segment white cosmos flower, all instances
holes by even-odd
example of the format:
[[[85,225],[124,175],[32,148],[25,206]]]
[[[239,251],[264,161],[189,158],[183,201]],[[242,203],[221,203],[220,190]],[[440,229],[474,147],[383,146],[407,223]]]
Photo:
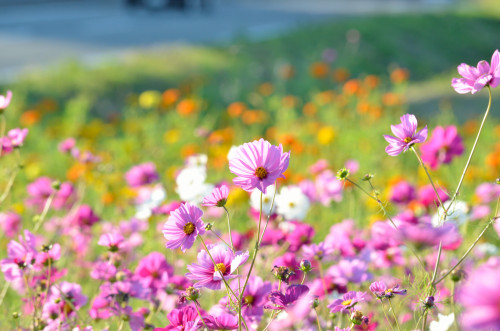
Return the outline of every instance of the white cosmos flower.
[[[186,167],[189,168],[195,167],[205,168],[208,160],[207,155],[203,154],[198,154],[190,156],[186,159]]]
[[[454,221],[459,225],[463,223],[468,220],[469,216],[469,211],[470,209],[466,202],[460,200],[456,200],[448,211],[448,215],[446,219],[448,221]],[[437,213],[433,215],[432,219],[432,223],[434,227],[439,227],[443,210],[440,208]],[[443,203],[444,208],[447,209],[449,208],[451,202],[450,200]]]
[[[455,317],[454,313],[448,314],[450,315],[443,315],[438,313],[438,321],[432,321],[429,326],[429,331],[446,331],[453,325]]]
[[[275,193],[275,185],[266,187],[266,194],[262,194],[262,208],[263,214],[268,215],[271,208],[272,203]],[[254,189],[251,194],[250,199],[250,204],[252,208],[259,211],[260,207],[261,191],[257,189]],[[275,213],[276,209],[276,201],[275,202],[271,214]]]
[[[176,191],[179,196],[181,200],[192,203],[196,204],[200,204],[203,200],[204,196],[210,194],[214,186],[211,184],[205,183],[206,177],[206,167],[189,167],[182,170],[177,176],[176,181],[177,186]]]
[[[159,207],[163,201],[167,198],[167,193],[162,185],[156,185],[153,187],[144,187],[140,188],[138,192],[136,212],[135,217],[139,219],[146,219],[150,217],[152,213],[153,209]]]
[[[231,146],[231,147],[227,155],[227,157],[228,161],[235,156],[236,152],[240,146]]]
[[[302,191],[299,186],[291,186],[287,187],[283,187],[280,192],[280,194],[276,196],[277,212],[278,214],[283,216],[287,220],[303,220],[305,217],[310,207],[310,202],[308,198]]]

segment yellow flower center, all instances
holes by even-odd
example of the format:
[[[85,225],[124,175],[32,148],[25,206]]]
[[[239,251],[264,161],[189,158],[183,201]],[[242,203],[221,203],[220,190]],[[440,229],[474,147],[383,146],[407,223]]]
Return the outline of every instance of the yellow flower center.
[[[192,222],[188,222],[184,227],[183,230],[186,235],[189,235],[193,233],[195,229],[195,227],[193,223]]]
[[[346,300],[342,302],[342,305],[347,306],[349,306],[352,302],[352,300]]]
[[[406,137],[404,140],[404,142],[408,144],[409,143],[413,140],[411,137]]]
[[[254,297],[250,295],[248,295],[244,297],[244,303],[248,304],[246,305],[251,305],[254,301]]]
[[[224,264],[222,263],[217,263],[214,268],[214,271],[220,271],[223,275],[226,271],[226,268]]]
[[[265,179],[267,177],[268,173],[268,172],[265,168],[261,167],[258,167],[255,171],[255,175],[260,179]]]

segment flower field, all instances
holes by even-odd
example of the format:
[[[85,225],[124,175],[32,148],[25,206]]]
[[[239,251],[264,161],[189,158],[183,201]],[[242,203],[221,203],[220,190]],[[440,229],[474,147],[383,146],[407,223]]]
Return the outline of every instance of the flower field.
[[[497,114],[500,60],[497,18],[451,16],[447,26],[472,44],[461,58],[462,43],[446,40],[446,34],[423,29],[417,53],[409,41],[398,50],[390,44],[418,30],[415,23],[442,24],[443,17],[422,15],[368,20],[300,30],[274,40],[255,43],[243,41],[230,46],[170,54],[170,62],[152,57],[85,71],[77,65],[14,83],[0,90],[0,262],[0,330],[500,330],[500,287],[496,284],[500,269],[500,225],[497,221],[500,196],[500,127]],[[446,102],[435,104],[433,109],[413,112],[415,90],[426,95],[428,85],[475,106],[465,116]],[[369,35],[381,20],[400,28],[388,41]],[[461,19],[483,34],[478,37],[462,26]],[[336,42],[327,38],[330,34],[344,38]]]

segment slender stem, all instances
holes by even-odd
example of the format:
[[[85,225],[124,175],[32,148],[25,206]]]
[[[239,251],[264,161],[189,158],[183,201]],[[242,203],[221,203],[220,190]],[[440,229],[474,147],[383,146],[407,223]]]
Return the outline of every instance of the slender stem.
[[[382,307],[383,307],[382,311],[383,311],[385,317],[388,324],[389,326],[390,324],[391,330],[395,330],[394,329],[391,322],[390,321],[389,317],[387,315],[385,307],[383,303],[383,301],[381,301]]]
[[[42,212],[39,219],[36,224],[33,230],[34,233],[36,233],[39,229],[43,222],[46,216],[54,198],[57,192],[55,189],[51,194],[47,200],[45,204]]]
[[[275,190],[271,204],[270,208],[268,212],[267,219],[264,228],[262,232],[262,235],[259,240],[259,246],[262,241],[269,222],[270,218],[272,214],[272,211],[274,207],[276,194],[278,189],[277,182],[277,180],[274,184],[275,186]]]
[[[450,202],[450,204],[446,210],[444,218],[446,219],[447,213],[452,204],[455,200],[459,193],[462,184],[469,166],[473,155],[477,146],[478,141],[484,125],[487,117],[489,113],[491,106],[492,98],[491,89],[489,85],[487,85],[488,90],[489,94],[489,100],[488,105],[481,123],[475,140],[467,161],[456,189],[454,194]]]
[[[233,251],[234,254],[234,250],[230,244],[229,244],[222,238],[212,229],[209,230],[219,239],[227,246]]]
[[[206,325],[202,316],[199,310],[197,302],[195,301],[194,305],[197,312],[203,325],[204,325],[207,330],[209,330],[208,326]]]
[[[51,273],[51,259],[49,256],[48,261],[48,275],[45,292],[44,300],[44,304],[42,304],[42,308],[47,301],[49,291],[50,287]]]
[[[228,229],[229,235],[231,246],[230,246],[233,251],[233,254],[235,251],[234,246],[232,238],[231,228],[230,223],[230,218],[229,213],[225,206],[223,206],[224,209],[226,214],[227,220]]]
[[[320,331],[322,331],[321,324],[320,325],[319,315],[316,309],[314,309],[316,314],[316,318],[318,329]]]
[[[124,326],[124,322],[125,322],[123,318],[122,319],[120,315],[120,317],[121,321],[119,326],[118,331],[121,331],[122,330]]]
[[[306,278],[307,272],[304,272],[304,274],[301,282],[300,285],[304,285],[303,284]]]
[[[425,331],[426,327],[427,315],[428,314],[427,309],[424,311],[423,320],[421,331]]]
[[[260,202],[259,222],[258,224],[257,239],[255,244],[253,257],[251,263],[250,268],[246,277],[243,287],[242,287],[239,299],[239,331],[241,327],[241,319],[242,301],[244,293],[244,291],[247,285],[252,271],[255,263],[259,248],[260,244],[260,235],[262,218],[263,200],[263,194],[261,191]]]
[[[399,325],[398,319],[396,315],[390,299],[389,297],[388,299],[389,305],[391,309],[392,314],[395,320],[396,325],[398,330],[401,331],[401,329]]]
[[[3,287],[2,292],[0,294],[0,306],[1,306],[3,302],[7,292],[10,287],[10,282],[6,282]]]
[[[441,199],[439,195],[439,193],[429,172],[415,148],[412,146],[411,148],[412,150],[416,156],[420,164],[423,168],[433,188],[437,198],[440,204],[441,208],[443,208],[443,209],[446,214],[446,210]]]
[[[468,255],[476,245],[478,242],[482,237],[491,224],[493,223],[496,218],[496,217],[491,219],[476,239],[457,263],[441,277],[433,282],[434,286],[438,284],[443,280],[450,274],[465,260]]]

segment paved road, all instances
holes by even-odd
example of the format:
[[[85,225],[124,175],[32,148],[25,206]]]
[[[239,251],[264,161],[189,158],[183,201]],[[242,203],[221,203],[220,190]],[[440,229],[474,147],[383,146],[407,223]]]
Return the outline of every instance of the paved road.
[[[245,35],[251,38],[265,38],[301,24],[311,23],[342,15],[359,15],[380,12],[402,12],[428,10],[438,10],[447,6],[451,0],[215,0],[213,11],[208,14],[202,12],[193,2],[193,10],[187,12],[173,11],[152,12],[142,9],[126,9],[120,0],[64,0],[40,3],[41,0],[32,0],[31,4],[6,5],[10,0],[0,0],[0,81],[12,79],[22,72],[35,68],[42,68],[69,59],[76,59],[89,63],[99,62],[103,58],[138,51],[142,49],[153,49],[181,43],[210,43],[227,42],[239,35]]]

